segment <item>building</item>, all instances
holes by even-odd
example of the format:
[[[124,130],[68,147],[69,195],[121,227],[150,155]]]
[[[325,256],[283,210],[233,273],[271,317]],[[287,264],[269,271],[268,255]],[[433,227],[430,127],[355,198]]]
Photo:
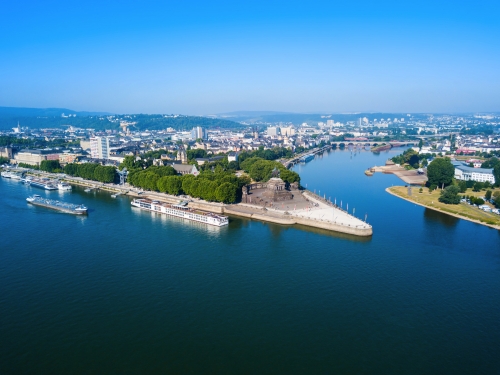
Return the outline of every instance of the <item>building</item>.
[[[182,174],[180,175],[191,174],[197,176],[199,173],[195,165],[187,164],[181,164],[173,163],[175,164],[171,164],[171,165],[177,173]]]
[[[90,138],[90,143],[91,157],[95,159],[109,159],[109,139],[106,137],[94,137]]]
[[[10,147],[0,147],[0,157],[4,157],[9,159],[9,160],[13,158],[13,149]]]
[[[50,155],[51,160],[58,160],[59,156],[55,159],[51,156],[54,155],[52,150],[33,150],[25,149],[17,153],[14,158],[17,163],[22,163],[30,165],[34,165],[39,166],[42,161],[47,160],[47,155]]]
[[[455,173],[454,177],[458,180],[484,182],[488,181],[493,184],[495,183],[495,179],[493,173],[493,169],[481,168],[475,168],[467,166],[460,162],[452,161],[452,162],[455,167]]]
[[[195,139],[193,140],[200,139],[207,139],[207,133],[204,128],[200,127],[194,127],[191,132],[191,139]]]
[[[280,134],[280,128],[278,127],[268,127],[267,130],[267,135],[270,136],[276,136]]]

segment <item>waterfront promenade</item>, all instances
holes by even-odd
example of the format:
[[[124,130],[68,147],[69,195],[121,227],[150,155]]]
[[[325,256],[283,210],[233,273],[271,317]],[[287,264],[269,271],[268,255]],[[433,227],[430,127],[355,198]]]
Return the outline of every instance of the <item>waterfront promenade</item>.
[[[127,184],[121,185],[91,181],[69,176],[62,177],[55,174],[41,173],[37,171],[36,174],[52,178],[58,178],[70,183],[92,188],[105,190],[123,195],[148,198],[174,203],[184,199],[189,201],[189,206],[197,209],[220,214],[227,214],[284,225],[293,225],[298,224],[358,236],[371,236],[373,232],[372,226],[348,213],[341,208],[307,190],[295,195],[294,200],[282,205],[278,202],[272,206],[264,206],[241,203],[225,205],[221,203],[204,201],[196,198],[180,196],[174,196],[163,193],[148,191],[142,191]]]

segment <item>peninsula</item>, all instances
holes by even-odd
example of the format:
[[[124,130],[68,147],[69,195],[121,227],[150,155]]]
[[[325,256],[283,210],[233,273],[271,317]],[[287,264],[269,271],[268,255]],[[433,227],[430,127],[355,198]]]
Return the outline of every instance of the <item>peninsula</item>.
[[[411,195],[408,195],[408,187],[402,186],[395,186],[385,189],[388,193],[418,205],[449,215],[500,230],[500,215],[490,212],[486,212],[473,205],[463,202],[457,205],[447,204],[439,202],[440,190],[434,190],[429,192],[427,188],[423,188],[424,192],[420,193],[418,188],[412,188]],[[468,192],[466,193],[479,197],[485,193],[477,192]]]

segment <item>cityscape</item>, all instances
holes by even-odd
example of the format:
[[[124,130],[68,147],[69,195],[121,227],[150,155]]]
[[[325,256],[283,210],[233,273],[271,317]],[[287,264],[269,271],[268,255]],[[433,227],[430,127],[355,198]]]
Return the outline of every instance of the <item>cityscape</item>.
[[[180,3],[149,1],[138,3],[5,3],[0,6],[3,15],[0,70],[0,182],[2,209],[3,246],[0,252],[0,374],[494,374],[500,372],[500,139],[499,4],[488,1],[475,5],[448,2],[390,3],[355,2],[342,4],[324,2]]]

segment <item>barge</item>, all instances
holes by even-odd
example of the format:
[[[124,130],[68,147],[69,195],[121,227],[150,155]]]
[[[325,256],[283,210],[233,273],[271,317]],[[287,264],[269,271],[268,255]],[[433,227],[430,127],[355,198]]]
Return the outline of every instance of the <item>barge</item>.
[[[59,201],[55,200],[47,199],[35,194],[36,195],[26,198],[27,202],[34,205],[52,209],[60,211],[66,213],[77,215],[83,215],[87,214],[87,208],[83,205],[77,205],[69,203]]]
[[[171,204],[143,198],[145,199],[134,199],[131,203],[132,206],[146,210],[178,217],[215,226],[223,226],[228,225],[228,217],[208,212],[193,209],[187,206],[187,202],[182,202],[178,204]]]

